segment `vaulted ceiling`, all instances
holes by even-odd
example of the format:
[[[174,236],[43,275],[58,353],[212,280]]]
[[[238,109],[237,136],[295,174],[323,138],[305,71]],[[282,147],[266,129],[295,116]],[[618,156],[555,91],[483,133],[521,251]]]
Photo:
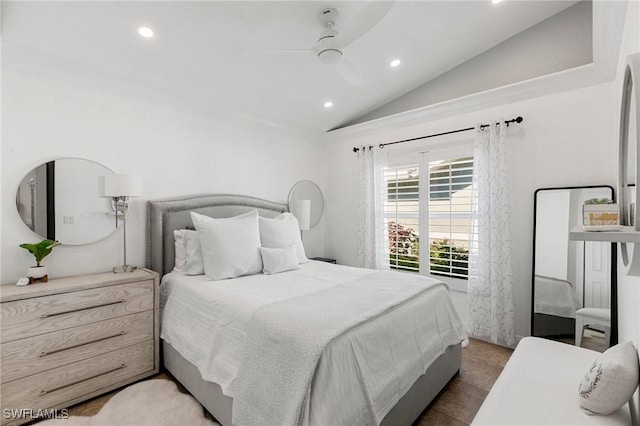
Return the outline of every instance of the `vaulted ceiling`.
[[[504,1],[497,3],[487,1],[398,1],[394,2],[296,1],[160,1],[156,2],[2,1],[2,29],[3,67],[15,65],[55,78],[67,79],[158,102],[172,102],[196,108],[206,114],[235,114],[275,125],[323,132],[380,106],[573,5],[575,1]],[[335,66],[321,63],[312,50],[323,28],[318,21],[319,12],[328,7],[336,8],[339,13],[335,27],[339,33],[353,41],[341,50],[353,67],[346,71],[362,79],[362,84],[354,85],[345,80]],[[155,32],[152,38],[143,38],[138,33],[139,26],[147,26]],[[400,59],[400,65],[394,68],[389,65],[393,59]],[[334,104],[329,109],[324,106],[328,100]]]

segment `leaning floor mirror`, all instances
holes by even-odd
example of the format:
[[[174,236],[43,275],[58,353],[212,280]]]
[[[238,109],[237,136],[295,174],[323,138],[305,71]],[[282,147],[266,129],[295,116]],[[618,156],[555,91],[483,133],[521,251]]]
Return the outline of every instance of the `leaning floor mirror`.
[[[614,199],[613,187],[608,186],[540,188],[534,194],[534,227],[531,330],[533,336],[544,337],[601,351],[617,343],[616,268],[616,245],[609,242],[573,241],[569,240],[569,230],[582,223],[582,206],[588,199],[601,198]]]

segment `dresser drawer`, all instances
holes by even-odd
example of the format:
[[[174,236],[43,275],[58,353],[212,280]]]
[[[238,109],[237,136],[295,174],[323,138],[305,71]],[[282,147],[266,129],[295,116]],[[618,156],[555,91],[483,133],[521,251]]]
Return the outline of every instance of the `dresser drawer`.
[[[29,409],[36,410],[60,406],[79,397],[126,380],[154,369],[154,341],[148,341],[123,349],[65,366],[57,368],[22,379],[3,384],[1,389],[2,409]],[[2,424],[7,423],[15,419],[2,419]]]
[[[7,382],[102,354],[119,349],[154,338],[154,311],[145,311],[140,313],[124,316],[51,333],[0,344],[0,378],[2,383]]]
[[[125,284],[31,298],[3,303],[0,308],[2,341],[6,342],[100,321],[129,314],[154,309],[154,280]]]

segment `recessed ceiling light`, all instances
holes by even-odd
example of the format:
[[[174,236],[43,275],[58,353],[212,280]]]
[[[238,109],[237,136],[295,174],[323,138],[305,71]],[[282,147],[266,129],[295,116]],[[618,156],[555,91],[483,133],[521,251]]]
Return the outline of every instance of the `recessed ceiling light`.
[[[152,29],[148,27],[144,27],[144,26],[138,28],[138,32],[141,36],[146,38],[150,38],[154,36],[154,33]]]
[[[333,105],[334,104],[330,101],[328,101],[324,103],[324,107],[327,108],[331,108]]]
[[[493,5],[494,4],[497,4],[501,2],[503,0],[492,0]]]
[[[391,61],[390,64],[391,67],[396,67],[400,65],[401,61],[399,59],[395,59]]]

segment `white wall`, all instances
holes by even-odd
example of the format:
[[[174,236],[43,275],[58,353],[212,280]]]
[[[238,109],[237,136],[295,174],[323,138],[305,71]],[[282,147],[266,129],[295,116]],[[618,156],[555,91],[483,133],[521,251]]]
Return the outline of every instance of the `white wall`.
[[[2,140],[1,283],[10,284],[25,274],[25,269],[33,263],[28,252],[18,247],[19,243],[40,241],[18,217],[15,204],[16,188],[26,173],[42,162],[61,157],[80,157],[99,162],[117,172],[142,175],[144,196],[134,200],[127,228],[129,264],[145,265],[145,238],[146,200],[186,194],[210,192],[247,194],[279,202],[286,202],[289,190],[297,180],[310,179],[325,187],[324,152],[313,136],[283,130],[232,117],[210,116],[81,84],[73,84],[73,78],[57,80],[48,77],[48,69],[39,69],[33,72],[21,63],[9,62],[3,57],[2,88]],[[100,242],[84,246],[60,246],[44,261],[53,277],[109,270],[122,262],[122,232],[118,231]],[[324,224],[322,220],[317,227],[305,233],[305,245],[310,256],[324,255]]]

